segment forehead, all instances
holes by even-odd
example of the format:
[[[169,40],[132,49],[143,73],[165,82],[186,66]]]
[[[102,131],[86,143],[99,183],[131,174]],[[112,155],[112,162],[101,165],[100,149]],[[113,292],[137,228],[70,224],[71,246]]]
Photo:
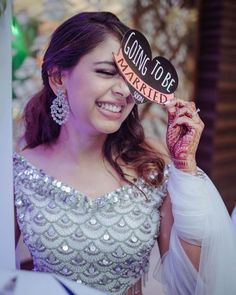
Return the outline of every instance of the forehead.
[[[118,53],[119,49],[120,49],[121,43],[115,36],[109,35],[91,51],[87,54],[82,57],[79,63],[84,62],[91,62],[91,63],[98,60],[113,60],[112,52],[113,53]]]

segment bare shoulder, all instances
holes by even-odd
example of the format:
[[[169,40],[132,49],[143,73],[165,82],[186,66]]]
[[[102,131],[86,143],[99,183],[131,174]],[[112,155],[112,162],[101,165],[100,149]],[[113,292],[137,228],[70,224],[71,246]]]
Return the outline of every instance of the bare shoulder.
[[[38,147],[32,148],[27,148],[19,152],[19,154],[28,159],[33,159],[38,157],[40,152],[41,154],[42,152],[42,147],[41,149],[38,145]]]
[[[32,164],[36,166],[42,166],[42,164],[46,163],[48,158],[50,158],[50,154],[49,156],[50,151],[44,147],[42,146],[38,146],[34,148],[29,148],[22,150],[19,154],[21,155],[28,161]]]

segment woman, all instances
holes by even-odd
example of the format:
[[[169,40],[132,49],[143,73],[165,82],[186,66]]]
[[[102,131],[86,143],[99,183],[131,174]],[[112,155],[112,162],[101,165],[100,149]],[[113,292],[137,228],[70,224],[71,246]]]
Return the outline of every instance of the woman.
[[[167,132],[167,143],[172,163],[169,178],[162,154],[146,140],[138,116],[138,111],[125,82],[117,70],[111,53],[118,52],[122,37],[128,29],[117,17],[107,12],[89,13],[78,14],[64,22],[54,33],[44,57],[42,68],[43,89],[30,100],[26,107],[24,116],[26,125],[24,138],[26,145],[22,151],[14,156],[14,179],[17,220],[25,242],[29,249],[33,258],[35,271],[56,273],[76,281],[113,294],[141,294],[141,279],[147,271],[150,252],[157,237],[160,253],[164,258],[162,262],[162,278],[167,286],[167,294],[215,294],[215,280],[208,276],[209,266],[205,262],[213,262],[205,257],[217,235],[212,230],[212,224],[203,228],[214,217],[215,210],[208,210],[208,194],[212,196],[214,188],[207,176],[196,167],[195,154],[203,127],[194,104],[177,99],[166,105],[170,117]],[[219,196],[214,192],[220,208],[221,223],[227,226],[229,239],[228,248],[235,245],[226,211]],[[227,290],[234,292],[231,277],[227,275]],[[199,196],[199,189],[204,185],[206,190]],[[223,266],[224,270],[232,266],[227,261]]]

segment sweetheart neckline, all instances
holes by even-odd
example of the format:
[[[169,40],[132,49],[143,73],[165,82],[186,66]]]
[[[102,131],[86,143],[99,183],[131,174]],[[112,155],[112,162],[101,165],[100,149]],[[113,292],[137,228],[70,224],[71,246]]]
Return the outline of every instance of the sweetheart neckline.
[[[53,176],[50,175],[44,171],[44,169],[39,168],[34,165],[22,155],[14,151],[13,158],[17,158],[17,159],[31,167],[31,168],[39,173],[45,177],[48,177],[53,184],[53,182],[58,183],[60,183],[60,187],[63,187],[68,188],[72,190],[74,194],[79,194],[79,195],[84,197],[88,202],[97,202],[108,197],[110,195],[116,194],[117,193],[121,191],[125,191],[129,189],[134,189],[132,188],[137,187],[138,182],[142,179],[140,178],[136,178],[133,183],[127,183],[123,185],[122,185],[115,189],[111,191],[95,197],[90,197],[78,189]],[[57,185],[56,186],[59,188]]]

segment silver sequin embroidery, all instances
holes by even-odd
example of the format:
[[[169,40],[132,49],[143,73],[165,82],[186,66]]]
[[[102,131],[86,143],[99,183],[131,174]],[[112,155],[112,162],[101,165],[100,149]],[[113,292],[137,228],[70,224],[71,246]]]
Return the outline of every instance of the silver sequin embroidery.
[[[92,201],[80,192],[57,180],[47,175],[41,170],[34,167],[21,156],[14,154],[14,173],[15,201],[18,222],[26,244],[30,251],[33,259],[35,271],[58,273],[79,283],[83,283],[95,288],[117,295],[124,294],[128,288],[136,282],[148,269],[149,255],[159,231],[160,216],[159,209],[166,194],[166,183],[158,188],[149,187],[141,178],[135,182],[136,186],[129,184],[119,188],[114,191]]]

